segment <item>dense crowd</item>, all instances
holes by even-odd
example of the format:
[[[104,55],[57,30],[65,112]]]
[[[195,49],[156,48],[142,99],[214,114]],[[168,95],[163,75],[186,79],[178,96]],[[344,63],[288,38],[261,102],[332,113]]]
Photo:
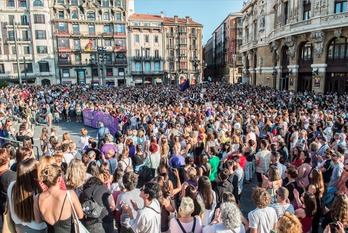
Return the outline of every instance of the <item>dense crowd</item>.
[[[184,92],[173,86],[157,86],[114,88],[93,88],[89,86],[56,86],[46,87],[4,88],[0,90],[0,208],[3,232],[55,232],[85,232],[114,232],[137,233],[170,232],[174,233],[247,232],[256,233],[338,232],[342,233],[348,231],[348,150],[347,146],[348,122],[347,96],[306,92],[279,91],[264,87],[208,83],[192,86]],[[78,142],[73,142],[68,132],[59,136],[53,122],[66,121],[83,122],[83,110],[103,111],[118,119],[118,132],[112,133],[101,121],[96,135],[89,135],[87,128],[82,128]],[[244,217],[242,213],[243,201],[250,197],[244,195],[243,188],[254,185],[251,198],[256,207]],[[40,139],[40,154],[35,156],[33,148],[33,126],[44,123]],[[22,122],[17,133],[11,123],[18,120]]]

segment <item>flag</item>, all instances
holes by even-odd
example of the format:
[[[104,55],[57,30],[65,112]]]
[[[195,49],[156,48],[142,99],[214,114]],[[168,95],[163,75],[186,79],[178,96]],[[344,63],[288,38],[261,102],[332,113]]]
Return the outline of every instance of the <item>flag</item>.
[[[184,91],[189,88],[190,84],[189,85],[189,80],[187,79],[182,83],[180,85],[180,90],[183,91]]]

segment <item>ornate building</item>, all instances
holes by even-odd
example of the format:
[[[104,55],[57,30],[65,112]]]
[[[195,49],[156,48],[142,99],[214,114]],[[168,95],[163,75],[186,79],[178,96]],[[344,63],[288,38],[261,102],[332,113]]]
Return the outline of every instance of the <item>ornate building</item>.
[[[222,22],[213,33],[211,39],[209,39],[205,47],[205,54],[207,66],[206,69],[207,75],[213,78],[212,81],[220,81],[232,83],[242,82],[241,72],[242,62],[242,57],[239,51],[242,43],[242,13],[231,13]]]
[[[51,14],[54,37],[54,43],[56,50],[56,54],[57,72],[59,76],[59,82],[64,84],[73,83],[83,84],[88,83],[103,85],[123,85],[132,81],[129,78],[127,52],[127,32],[126,28],[128,15],[133,13],[134,9],[134,0],[54,0]]]
[[[50,18],[49,6],[50,0],[2,0],[0,3],[0,22],[1,26],[0,35],[0,80],[12,83],[27,83],[31,84],[44,85],[56,82],[55,77],[55,69],[52,40],[52,32],[49,24]],[[17,73],[20,69],[20,74]]]
[[[251,84],[270,86],[282,90],[313,91],[327,93],[331,92],[348,93],[348,40],[348,23],[347,0],[298,0],[294,1],[284,0],[252,0],[248,0],[244,5],[242,11],[244,19],[243,26],[243,49],[244,77],[248,77]]]

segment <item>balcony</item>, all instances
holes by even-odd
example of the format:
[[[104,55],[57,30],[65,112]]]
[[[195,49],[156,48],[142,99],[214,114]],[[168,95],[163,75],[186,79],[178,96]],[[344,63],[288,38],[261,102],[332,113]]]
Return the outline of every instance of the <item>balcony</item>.
[[[131,74],[134,75],[162,75],[165,73],[162,71],[156,71],[152,70],[148,71],[144,70],[145,71],[131,71]]]
[[[127,51],[127,47],[125,46],[114,46],[114,51],[117,52],[126,52]]]
[[[199,35],[196,33],[191,33],[190,36],[190,38],[195,38]]]
[[[69,47],[59,47],[56,49],[60,52],[66,52],[71,51],[71,48]]]
[[[166,33],[167,37],[174,37],[174,33],[167,33],[167,35]]]
[[[64,60],[66,59],[62,60],[58,60],[58,64],[62,66],[65,66],[70,65],[73,63],[69,60]]]
[[[85,37],[96,37],[100,35],[100,33],[92,32],[82,32],[82,35]]]
[[[103,32],[102,35],[104,37],[111,37],[115,34],[112,32]]]
[[[126,33],[124,32],[115,32],[113,33],[115,37],[126,37]]]
[[[153,57],[153,60],[156,61],[161,61],[162,59],[162,57],[158,56]]]
[[[72,37],[81,37],[81,32],[74,31],[74,32],[69,35]]]
[[[167,49],[174,49],[175,47],[175,45],[173,44],[169,44],[168,46],[167,44]]]
[[[187,36],[187,32],[185,31],[180,31],[178,32],[179,36]]]
[[[70,31],[63,31],[57,30],[56,33],[57,37],[58,36],[70,35],[69,32]]]
[[[117,64],[121,65],[119,64],[123,65],[127,64],[127,59],[121,58],[116,58],[115,61],[116,66]]]

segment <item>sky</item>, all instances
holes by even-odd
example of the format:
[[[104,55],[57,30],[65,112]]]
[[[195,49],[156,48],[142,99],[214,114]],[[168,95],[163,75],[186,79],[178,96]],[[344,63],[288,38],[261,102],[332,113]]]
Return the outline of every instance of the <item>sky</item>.
[[[194,21],[203,24],[203,44],[205,44],[211,37],[214,31],[222,22],[228,15],[229,13],[238,12],[242,9],[243,0],[135,0],[135,13],[147,14],[160,15],[160,12],[163,11],[166,17],[172,17],[177,14],[180,18],[184,18],[189,15]]]

